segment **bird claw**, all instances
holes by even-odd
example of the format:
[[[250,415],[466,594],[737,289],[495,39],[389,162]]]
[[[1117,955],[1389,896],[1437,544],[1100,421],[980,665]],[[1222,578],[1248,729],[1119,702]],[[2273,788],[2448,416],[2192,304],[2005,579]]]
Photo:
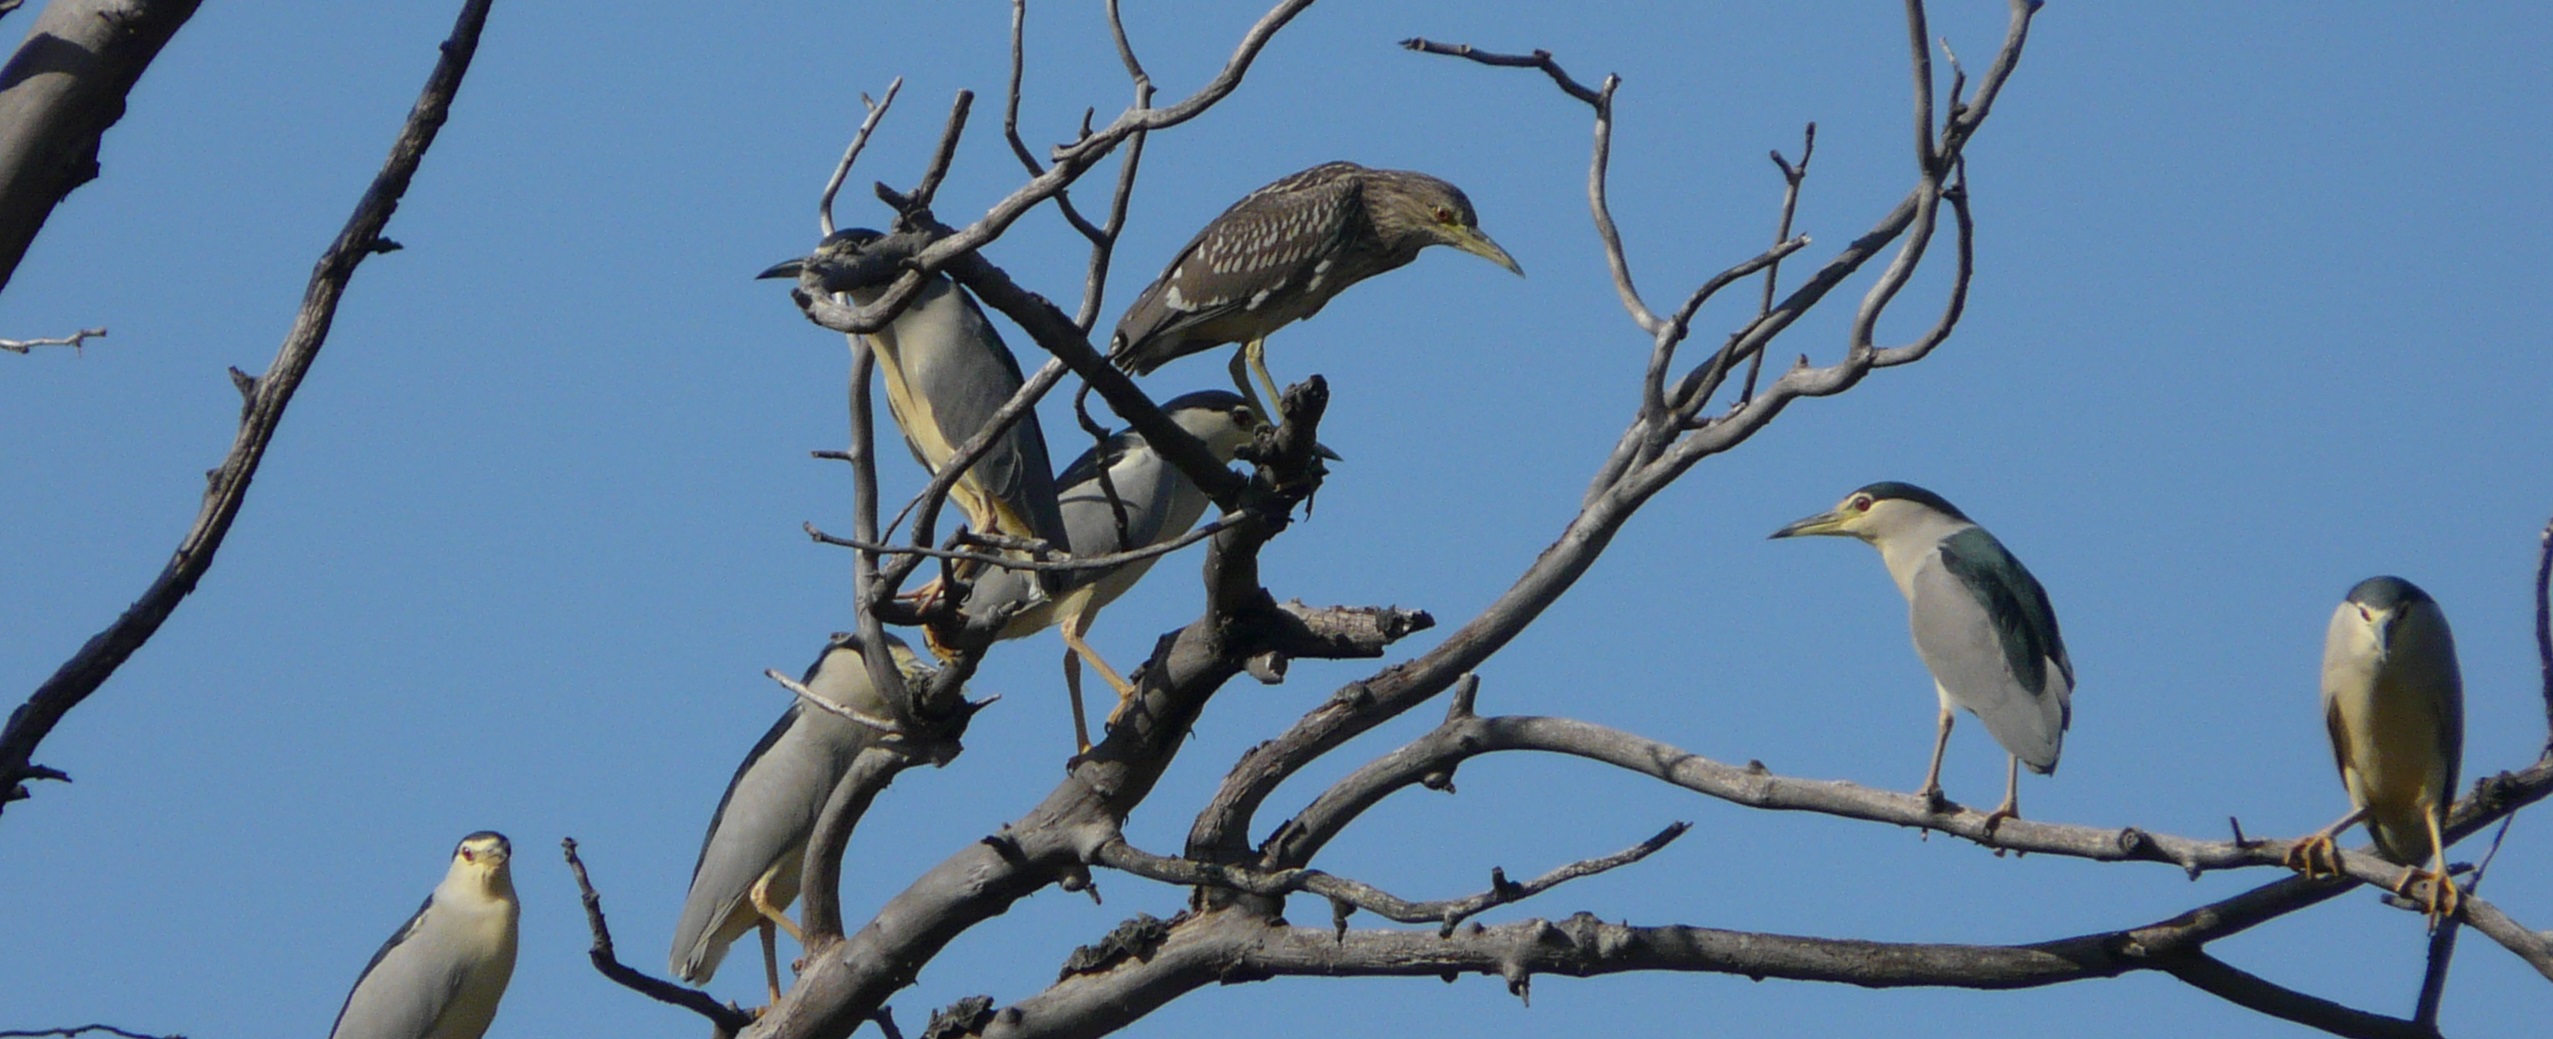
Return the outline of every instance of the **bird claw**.
[[[2283,864],[2309,880],[2321,877],[2340,877],[2343,872],[2339,863],[2334,838],[2327,834],[2318,834],[2293,843],[2283,857]]]
[[[2003,821],[2020,818],[2016,805],[2008,802],[1988,813],[1984,821],[1983,828],[1986,835],[1992,836]]]
[[[1915,791],[1915,796],[1923,801],[1928,812],[1935,815],[1949,814],[1956,806],[1945,796],[1942,788],[1936,783]]]
[[[2414,884],[2424,881],[2428,882],[2427,896],[2421,901],[2433,931],[2442,920],[2454,917],[2461,909],[2462,896],[2452,877],[2444,873],[2407,867],[2405,873],[2392,887],[2394,893],[2407,899]]]

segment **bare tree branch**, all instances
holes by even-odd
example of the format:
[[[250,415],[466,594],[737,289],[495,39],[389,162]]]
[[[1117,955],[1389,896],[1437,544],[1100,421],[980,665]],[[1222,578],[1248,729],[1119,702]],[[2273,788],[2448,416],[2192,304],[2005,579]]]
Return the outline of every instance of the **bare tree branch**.
[[[488,11],[489,0],[467,0],[435,67],[382,167],[347,223],[317,263],[292,328],[265,374],[251,381],[233,371],[246,399],[241,425],[228,455],[212,474],[199,514],[165,569],[124,613],[87,643],[12,713],[0,736],[0,805],[27,796],[23,780],[62,777],[61,773],[32,765],[35,749],[65,714],[101,686],[127,658],[154,634],[205,573],[226,536],[285,409],[324,343],[338,304],[357,266],[369,255],[398,248],[381,234],[445,119],[473,55]],[[14,264],[25,240],[9,245],[7,228],[0,228],[0,277]],[[58,3],[40,18],[35,35],[42,38],[57,11],[87,5]],[[152,52],[184,16],[173,12],[157,40],[148,42]],[[12,121],[7,91],[0,91],[0,126]],[[136,5],[155,11],[193,10],[188,4]],[[0,184],[0,214],[14,209],[6,199],[12,188]],[[32,57],[24,50],[12,64],[65,59]],[[141,46],[130,38],[119,46]]]
[[[866,113],[820,194],[818,205],[819,236],[830,236],[836,229],[833,207],[834,201],[850,170],[863,150],[870,136],[893,103],[903,83],[902,76],[892,79],[881,100],[870,101],[864,93],[862,97]]]
[[[99,174],[98,156],[104,133],[125,114],[128,95],[161,49],[194,13],[200,0],[57,0],[47,5],[0,75],[0,174],[0,287],[5,287],[56,204]]]
[[[2490,903],[2475,899],[2462,904],[2462,912],[2464,921],[2526,962],[2549,981],[2553,981],[2553,934],[2527,928]]]
[[[1836,781],[1796,779],[1774,774],[1756,762],[1743,767],[1712,761],[1659,741],[1573,719],[1523,716],[1480,717],[1459,699],[1446,721],[1427,734],[1342,778],[1268,838],[1260,857],[1263,868],[1293,868],[1308,864],[1323,845],[1390,792],[1453,773],[1462,761],[1482,754],[1515,751],[1558,753],[1598,761],[1747,807],[1779,811],[1804,811],[1946,833],[1992,849],[2110,861],[2148,861],[2175,865],[2194,877],[2205,871],[2265,866],[2282,867],[2291,840],[2201,841],[2129,827],[2094,827],[2010,818],[1989,829],[1986,812],[1954,805],[1937,813],[1923,797]],[[2525,770],[2486,779],[2450,812],[2447,832],[2459,839],[2553,793],[2553,764],[2540,762]],[[2340,853],[2345,873],[2360,881],[2390,887],[2407,870],[2361,849]]]
[[[102,326],[80,330],[68,336],[27,339],[0,339],[0,349],[23,355],[30,353],[33,348],[45,346],[68,346],[77,351],[87,339],[107,336],[107,329]]]
[[[1016,158],[1032,178],[1046,171],[1018,132],[1018,117],[1025,72],[1025,40],[1026,0],[1012,0],[1011,43],[1011,61],[1004,113],[1004,135]],[[1085,218],[1071,200],[1069,191],[1060,190],[1054,195],[1059,213],[1079,232],[1094,242],[1100,241],[1105,232]]]
[[[1785,180],[1785,193],[1775,240],[1776,244],[1789,239],[1801,188],[1813,159],[1816,136],[1816,124],[1810,121],[1804,129],[1801,156],[1796,166],[1787,161],[1777,149],[1769,154]],[[1770,314],[1777,289],[1779,264],[1777,260],[1766,267],[1764,285],[1757,316],[1759,322]],[[1750,358],[1747,375],[1739,396],[1739,405],[1753,400],[1765,354],[1759,351]],[[1738,337],[1732,336],[1730,348],[1724,348],[1724,353],[1733,348]]]
[[[1565,93],[1601,111],[1606,107],[1602,94],[1581,84],[1561,69],[1548,51],[1536,50],[1527,55],[1509,55],[1478,51],[1467,44],[1441,44],[1419,37],[1413,37],[1400,41],[1404,48],[1423,53],[1460,57],[1489,66],[1534,68],[1544,72]]]
[[[1588,977],[1636,971],[1704,972],[1877,987],[2033,988],[2155,969],[2248,1005],[2337,1034],[2391,1039],[2435,1036],[2405,1021],[2359,1011],[2279,988],[2189,949],[2146,942],[2147,934],[2167,925],[2014,946],[1874,942],[1738,932],[1707,928],[1606,923],[1584,913],[1559,921],[1535,919],[1499,925],[1468,924],[1443,937],[1431,931],[1367,930],[1334,931],[1293,926],[1235,910],[1212,910],[1175,920],[1146,956],[1122,959],[1104,972],[1066,977],[1039,994],[980,1018],[972,1034],[1001,1039],[1103,1035],[1198,987],[1283,977],[1449,977],[1466,972],[1500,977],[1521,998],[1537,973]]]
[[[837,941],[810,928],[806,966],[796,986],[755,1024],[751,1036],[847,1036],[954,937],[1048,884],[1087,883],[1087,865],[1146,794],[1184,742],[1186,732],[1209,698],[1253,657],[1277,648],[1305,655],[1310,646],[1271,646],[1264,640],[1287,629],[1281,612],[1257,583],[1256,552],[1283,527],[1283,517],[1319,484],[1312,451],[1325,398],[1317,378],[1284,394],[1280,406],[1286,419],[1258,457],[1259,473],[1248,482],[1245,510],[1253,518],[1218,533],[1208,551],[1208,613],[1161,643],[1137,675],[1138,693],[1098,745],[1078,760],[1068,778],[1030,813],[922,875],[857,931]],[[811,839],[806,886],[812,923],[816,894],[834,881],[815,872],[817,863],[830,861],[838,869],[839,847],[828,854]]]
[[[909,195],[910,205],[917,208],[930,207],[952,163],[971,109],[974,93],[970,90],[961,89],[956,96],[938,145],[917,185]]]
[[[812,539],[825,544],[882,553],[974,562],[1006,569],[1037,572],[1070,572],[1113,567],[1171,553],[1205,539],[1238,521],[1236,514],[1229,514],[1170,541],[1130,551],[1084,557],[1067,554],[1055,559],[1024,559],[990,553],[866,542],[829,535],[809,524],[806,528]]]
[[[2535,629],[2542,683],[2541,692],[2545,704],[2548,736],[2542,757],[2553,760],[2553,522],[2549,522],[2540,535],[2540,550],[2534,585],[2536,616]]]
[[[1569,863],[1523,883],[1509,882],[1502,868],[1491,870],[1491,889],[1468,897],[1422,902],[1406,900],[1365,883],[1304,867],[1267,872],[1157,855],[1134,848],[1121,839],[1102,846],[1093,863],[1154,880],[1181,885],[1218,887],[1260,896],[1281,896],[1299,891],[1321,896],[1333,902],[1337,929],[1344,934],[1348,909],[1362,909],[1401,923],[1438,923],[1440,934],[1448,934],[1465,919],[1491,908],[1518,902],[1565,882],[1637,862],[1681,837],[1691,825],[1677,821],[1639,844],[1613,854]]]
[[[1021,216],[1069,186],[1119,144],[1137,134],[1176,126],[1201,114],[1235,90],[1269,40],[1314,0],[1282,0],[1247,31],[1235,52],[1220,71],[1194,94],[1168,107],[1130,107],[1106,127],[1086,134],[1073,143],[1053,150],[1050,168],[991,207],[986,215],[961,230],[952,231],[914,259],[912,270],[867,306],[827,310],[802,304],[811,320],[838,331],[867,333],[877,330],[903,308],[920,285],[922,278],[999,237]]]
[[[2432,1022],[2408,1021],[2350,1008],[2339,1003],[2291,990],[2226,964],[2204,953],[2193,952],[2159,960],[2158,968],[2189,984],[2240,1006],[2337,1035],[2381,1039],[2432,1039],[2438,1035]]]
[[[126,1039],[187,1039],[182,1035],[174,1034],[161,1036],[131,1031],[100,1023],[93,1023],[85,1025],[48,1029],[0,1031],[0,1039],[30,1039],[34,1037],[71,1037],[93,1032],[101,1032]],[[0,6],[0,14],[4,14],[20,5],[18,0],[4,0],[6,6]]]
[[[588,956],[597,970],[613,981],[654,1000],[694,1011],[710,1021],[720,1039],[737,1033],[753,1020],[753,1016],[732,1004],[721,1003],[707,993],[648,975],[619,962],[601,905],[601,900],[578,854],[578,843],[572,838],[561,839],[564,858],[578,886],[592,940]]]

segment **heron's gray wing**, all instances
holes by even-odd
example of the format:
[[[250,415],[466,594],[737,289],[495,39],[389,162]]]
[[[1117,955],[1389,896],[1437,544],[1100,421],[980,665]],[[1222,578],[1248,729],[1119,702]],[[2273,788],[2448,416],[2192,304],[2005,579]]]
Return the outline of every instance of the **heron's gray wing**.
[[[2435,748],[2443,767],[2442,799],[2450,802],[2455,796],[2459,780],[2464,727],[2462,687],[2458,657],[2453,637],[2442,610],[2433,601],[2415,605],[2416,617],[2405,618],[2405,622],[2418,621],[2418,627],[2398,634],[2393,670],[2401,672],[2408,681],[2416,683],[2415,701],[2431,707],[2432,721],[2436,727]],[[2418,844],[2425,846],[2425,832]]]
[[[934,417],[953,449],[985,428],[1025,381],[1016,359],[974,299],[944,276],[929,284],[897,324],[938,325],[899,333],[907,380],[932,402]],[[1060,546],[1065,540],[1052,466],[1040,425],[1033,410],[1022,414],[970,469],[969,478],[983,492],[1013,512],[1026,529],[1016,529],[1011,522],[992,523],[985,517],[970,517],[979,529],[1037,537]],[[942,337],[950,349],[921,350],[914,347],[928,336]]]
[[[801,848],[830,790],[859,748],[864,731],[856,724],[794,701],[751,751],[732,778],[709,825],[674,936],[670,964],[675,975],[700,982],[713,973],[734,935],[719,933],[757,880]]]
[[[1987,605],[2014,673],[2033,694],[2047,691],[2047,674],[2039,661],[2051,661],[2069,690],[2074,677],[2050,601],[2038,580],[1996,539],[1981,527],[1969,527],[1943,540],[1940,552],[1945,567]]]
[[[1123,431],[1109,437],[1106,441],[1082,452],[1055,477],[1060,496],[1080,484],[1094,480],[1101,466],[1114,466],[1128,451],[1144,445],[1140,435],[1130,431]]]
[[[1910,625],[1919,654],[1952,701],[1976,714],[2000,744],[2039,772],[2053,770],[2070,717],[2071,670],[2054,638],[2053,616],[2034,579],[1983,529],[1971,528],[1945,539],[1935,556],[1919,566],[1910,583]]]
[[[330,1039],[424,1039],[464,980],[455,957],[442,965],[420,937],[434,901],[430,894],[415,912],[374,954],[352,988],[331,1030]]]
[[[1251,309],[1290,286],[1291,275],[1345,244],[1347,230],[1362,223],[1362,194],[1356,179],[1365,169],[1352,163],[1333,162],[1306,169],[1254,191],[1207,224],[1138,297],[1122,317],[1112,338],[1111,361],[1134,372],[1147,373],[1171,360],[1234,339],[1214,336],[1200,327]]]
[[[1185,478],[1149,449],[1138,434],[1120,434],[1124,446],[1106,468],[1108,480],[1102,481],[1096,466],[1084,477],[1067,486],[1059,496],[1075,554],[1093,556],[1123,552],[1151,545],[1180,531],[1164,532],[1176,517],[1180,487],[1189,485]]]

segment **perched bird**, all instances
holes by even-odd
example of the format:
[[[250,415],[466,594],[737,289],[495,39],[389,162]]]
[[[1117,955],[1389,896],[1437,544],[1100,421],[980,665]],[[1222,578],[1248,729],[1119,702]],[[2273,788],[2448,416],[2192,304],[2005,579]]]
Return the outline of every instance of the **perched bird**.
[[[831,792],[858,754],[881,735],[877,729],[794,700],[739,765],[710,821],[672,943],[669,968],[676,977],[696,985],[709,981],[735,939],[760,929],[768,986],[775,1002],[780,992],[772,929],[775,925],[803,943],[803,935],[784,913],[799,893],[805,845]],[[858,635],[838,632],[807,671],[801,683],[821,700],[874,719],[891,720],[895,714],[870,679]],[[900,672],[917,679],[929,672],[902,641],[888,635],[888,650]]]
[[[2426,910],[2433,918],[2453,914],[2461,897],[2445,866],[2442,825],[2457,786],[2463,735],[2463,705],[2460,672],[2453,636],[2438,604],[2420,588],[2398,577],[2378,576],[2352,587],[2329,624],[2321,673],[2321,703],[2338,770],[2354,811],[2290,848],[2288,864],[2312,876],[2321,866],[2338,875],[2333,836],[2362,819],[2379,855],[2410,868],[2396,888],[2398,894],[2421,878],[2433,881]]]
[[[1211,502],[1206,494],[1130,429],[1080,456],[1057,480],[1072,555],[1082,557],[1110,555],[1158,545],[1190,532]],[[1117,691],[1120,709],[1133,694],[1133,686],[1089,645],[1085,636],[1101,609],[1131,588],[1160,557],[1153,556],[1104,568],[1065,571],[1061,586],[1050,599],[1036,601],[1026,573],[996,568],[977,581],[963,608],[972,617],[1007,604],[1021,604],[1000,634],[1003,639],[1023,638],[1060,623],[1067,648],[1063,663],[1079,748],[1086,752],[1091,745],[1081,699],[1079,662],[1085,660]],[[1169,419],[1202,441],[1217,460],[1228,463],[1264,424],[1264,418],[1242,397],[1219,389],[1183,394],[1162,406]]]
[[[892,414],[916,460],[934,475],[1018,392],[1024,381],[1019,364],[973,298],[944,275],[934,274],[894,321],[870,336]],[[1024,412],[953,487],[950,495],[976,532],[1042,540],[1061,548],[1064,536],[1046,443],[1034,411]],[[826,291],[844,293],[863,306],[875,301],[903,271],[907,251],[881,245],[888,237],[869,229],[846,229],[827,236],[810,256],[773,265],[759,278],[795,277],[814,269]]]
[[[518,908],[509,868],[510,844],[501,834],[481,831],[460,840],[446,876],[415,913],[372,957],[344,1003],[330,1033],[331,1039],[480,1039],[492,1021],[514,968],[517,946]]]
[[[1371,169],[1350,162],[1331,162],[1298,172],[1250,193],[1209,223],[1136,298],[1114,330],[1110,357],[1119,367],[1146,375],[1166,362],[1225,343],[1244,343],[1230,364],[1235,385],[1263,415],[1271,414],[1243,375],[1245,365],[1256,374],[1272,401],[1279,395],[1263,361],[1263,339],[1287,323],[1312,316],[1350,284],[1410,263],[1425,246],[1446,245],[1477,255],[1521,275],[1521,266],[1479,229],[1474,207],[1461,190],[1439,178],[1419,172]]]
[[[1988,825],[2017,816],[2017,781],[2022,763],[2041,774],[2053,774],[2069,723],[2074,675],[2051,604],[2041,585],[1999,541],[1940,496],[1918,487],[1894,481],[1874,483],[1852,492],[1833,510],[1799,520],[1773,533],[1774,538],[1824,534],[1855,537],[1874,546],[1909,605],[1910,626],[1917,651],[1935,680],[1940,703],[1937,739],[1920,797],[1940,799],[1939,770],[1958,706],[1970,710],[2011,757],[2005,801],[1989,815]]]

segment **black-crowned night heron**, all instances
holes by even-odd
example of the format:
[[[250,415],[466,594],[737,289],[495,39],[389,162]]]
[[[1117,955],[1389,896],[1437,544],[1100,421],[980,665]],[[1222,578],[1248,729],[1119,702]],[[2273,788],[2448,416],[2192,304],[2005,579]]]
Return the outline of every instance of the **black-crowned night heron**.
[[[2420,588],[2398,577],[2378,576],[2356,584],[2336,610],[2328,628],[2321,674],[2321,703],[2338,770],[2354,811],[2290,849],[2289,864],[2311,875],[2324,865],[2334,874],[2333,836],[2363,818],[2378,855],[2410,868],[2396,888],[2399,893],[2419,878],[2432,880],[2427,911],[2433,917],[2452,914],[2460,897],[2445,865],[2442,823],[2457,786],[2463,733],[2463,709],[2460,671],[2452,633],[2438,604]]]
[[[757,928],[761,934],[766,980],[775,1002],[779,993],[773,926],[804,940],[784,910],[799,895],[805,845],[833,788],[860,753],[881,735],[873,728],[795,699],[739,765],[710,821],[671,946],[670,969],[676,977],[696,985],[709,981],[734,941]],[[835,634],[800,683],[821,700],[876,720],[892,720],[895,714],[870,680],[857,635]],[[888,635],[890,654],[900,671],[917,680],[929,672],[902,641]]]
[[[1902,482],[1877,482],[1854,491],[1831,511],[1799,520],[1775,532],[1772,537],[1827,535],[1855,537],[1874,546],[1908,604],[1913,642],[1936,683],[1940,706],[1937,739],[1920,797],[1940,799],[1939,774],[1956,707],[1970,710],[2011,757],[2005,801],[1989,815],[1988,825],[2017,816],[2017,774],[2022,763],[2041,775],[2054,772],[2068,725],[2074,677],[2052,607],[2042,586],[1996,538],[1937,494]]]
[[[1195,527],[1211,500],[1175,466],[1154,451],[1140,434],[1128,429],[1079,457],[1059,478],[1063,514],[1074,556],[1101,556],[1144,548],[1179,537]],[[1029,604],[1010,618],[1000,636],[1005,639],[1023,638],[1060,623],[1067,650],[1063,660],[1078,745],[1085,752],[1090,744],[1080,692],[1080,661],[1085,660],[1116,690],[1121,709],[1134,688],[1090,646],[1085,637],[1100,610],[1130,589],[1161,557],[1154,556],[1105,568],[1069,571],[1054,596],[1039,601],[1023,572],[996,568],[978,580],[964,607],[974,617],[1011,602]],[[1217,460],[1229,463],[1265,421],[1241,396],[1218,389],[1181,395],[1162,406],[1169,419],[1202,441]],[[1103,466],[1109,475],[1105,487],[1098,476]]]
[[[1024,381],[1019,364],[973,298],[944,275],[933,275],[896,319],[869,337],[883,378],[889,408],[915,458],[934,475],[1017,393]],[[976,532],[1042,540],[1061,548],[1064,536],[1045,440],[1033,409],[1023,414],[953,486],[950,495]],[[900,251],[871,249],[885,237],[873,230],[854,228],[828,235],[810,256],[773,265],[758,277],[798,277],[803,270],[816,270],[826,291],[845,293],[862,306],[874,302],[904,270]]]
[[[1474,207],[1460,189],[1437,177],[1410,171],[1370,169],[1350,162],[1331,162],[1298,172],[1250,193],[1209,223],[1137,297],[1116,326],[1110,356],[1119,367],[1144,375],[1171,360],[1225,343],[1244,343],[1230,365],[1235,385],[1264,414],[1269,414],[1243,373],[1246,364],[1275,400],[1278,393],[1262,357],[1264,338],[1287,323],[1312,316],[1348,285],[1409,263],[1427,246],[1446,245],[1478,255],[1521,275],[1521,266],[1479,229]]]
[[[501,834],[482,831],[461,839],[445,877],[414,915],[375,954],[355,984],[330,1033],[332,1039],[479,1039],[491,1023],[511,976],[517,951],[518,907],[509,871],[510,843]]]

